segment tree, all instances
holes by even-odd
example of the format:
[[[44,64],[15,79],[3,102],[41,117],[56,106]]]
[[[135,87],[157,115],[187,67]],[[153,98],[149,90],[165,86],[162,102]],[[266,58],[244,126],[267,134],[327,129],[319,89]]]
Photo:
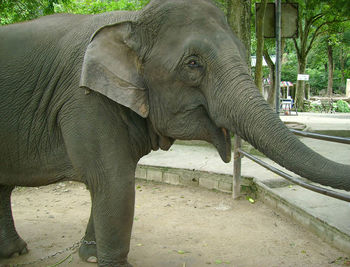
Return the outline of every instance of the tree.
[[[263,76],[263,63],[264,41],[264,21],[266,8],[268,0],[261,0],[260,7],[260,11],[256,16],[256,40],[257,38],[256,45],[256,55],[255,76],[255,82],[257,87],[262,94],[263,88],[262,84]]]
[[[275,85],[276,81],[275,74],[275,65],[272,60],[270,56],[267,48],[265,47],[263,51],[263,54],[266,62],[269,68],[269,75],[270,85],[269,87],[267,101],[271,107],[274,107],[275,105],[275,93],[276,89]]]
[[[347,68],[348,72],[347,74],[349,78],[350,74],[350,62],[348,65],[347,62],[349,61],[350,57],[350,23],[346,23],[346,28],[344,32],[341,37],[341,43],[344,45],[340,46],[338,59],[339,58],[339,66],[341,74],[341,90],[345,92],[346,83],[345,79],[346,75],[346,70]]]
[[[335,42],[335,36],[329,35],[327,37],[327,46],[328,64],[328,77],[327,94],[330,98],[333,94],[333,79],[334,69],[333,50],[333,46],[335,45],[334,40]]]
[[[336,24],[327,25],[325,32],[326,32],[326,36],[328,65],[328,83],[327,90],[328,96],[332,96],[333,92],[333,83],[335,67],[335,60],[334,55],[337,50],[339,50],[340,57],[340,61],[341,75],[341,86],[345,87],[344,58],[347,54],[344,54],[344,48],[348,44],[342,44],[342,41],[344,41],[344,33],[348,28],[350,31],[350,23],[343,23],[342,25]]]
[[[296,50],[298,61],[298,73],[305,73],[308,55],[313,46],[316,39],[323,34],[326,26],[332,24],[341,24],[349,19],[344,7],[350,7],[349,1],[347,0],[330,1],[324,0],[307,0],[303,1],[299,0],[299,23],[298,27],[299,31],[299,37],[293,39],[294,45]],[[304,86],[305,86],[304,81],[297,81],[296,96],[295,96],[298,107],[303,108],[304,97],[305,93]]]
[[[250,25],[251,17],[251,0],[226,0],[226,13],[228,22],[230,26],[237,36],[242,41],[246,48],[247,52],[246,61],[250,67],[251,47],[251,29]]]

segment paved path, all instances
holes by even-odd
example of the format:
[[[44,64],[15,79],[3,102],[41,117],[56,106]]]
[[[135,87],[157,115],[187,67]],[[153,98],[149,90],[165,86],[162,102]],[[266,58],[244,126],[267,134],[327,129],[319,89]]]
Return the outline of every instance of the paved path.
[[[258,182],[268,186],[268,189],[278,196],[282,202],[287,202],[286,207],[290,204],[309,214],[317,219],[321,224],[325,223],[345,235],[344,240],[337,242],[342,244],[339,246],[350,253],[350,204],[346,202],[324,196],[307,190],[295,185],[291,186],[287,185],[282,178],[276,175],[254,163],[247,158],[243,158],[242,163],[242,175],[246,177],[252,177]],[[216,150],[210,146],[199,146],[174,144],[169,151],[159,151],[153,152],[141,159],[140,164],[144,165],[175,168],[179,169],[196,170],[224,174],[232,174],[233,170],[232,163],[225,164],[220,158]],[[337,130],[346,131],[350,131],[350,114],[312,114],[302,113],[297,116],[281,116],[281,119],[286,122],[295,122],[305,124],[309,131]],[[350,165],[350,145],[341,144],[328,142],[306,138],[300,138],[302,142],[321,154],[335,161]],[[314,232],[319,232],[319,236],[330,235],[322,227],[310,225]],[[331,241],[339,237],[333,235],[328,237]],[[306,224],[314,224],[311,222],[306,222]],[[265,159],[268,161],[274,164],[271,160]],[[304,219],[299,218],[299,221]]]

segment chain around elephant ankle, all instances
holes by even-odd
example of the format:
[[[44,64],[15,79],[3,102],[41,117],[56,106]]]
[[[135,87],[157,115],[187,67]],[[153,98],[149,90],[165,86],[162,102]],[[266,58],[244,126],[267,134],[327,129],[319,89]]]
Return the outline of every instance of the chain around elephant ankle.
[[[83,238],[81,241],[82,244],[85,245],[96,245],[97,244],[96,241],[88,241]]]

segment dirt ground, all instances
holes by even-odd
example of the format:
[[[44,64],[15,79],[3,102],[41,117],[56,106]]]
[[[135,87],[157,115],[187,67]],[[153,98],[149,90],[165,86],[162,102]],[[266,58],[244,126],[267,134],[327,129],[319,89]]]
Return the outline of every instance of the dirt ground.
[[[136,207],[129,260],[135,267],[176,267],[231,266],[240,267],[263,266],[338,266],[350,264],[346,254],[331,247],[320,239],[286,217],[274,211],[258,201],[253,204],[246,200],[233,201],[228,194],[210,191],[201,188],[181,187],[137,181]],[[17,188],[13,194],[13,212],[18,232],[28,244],[29,254],[6,260],[0,261],[0,265],[31,262],[71,246],[83,236],[90,211],[90,195],[82,184],[67,182],[39,188]],[[83,263],[76,252],[68,251],[48,259],[25,266],[96,266],[95,264]]]

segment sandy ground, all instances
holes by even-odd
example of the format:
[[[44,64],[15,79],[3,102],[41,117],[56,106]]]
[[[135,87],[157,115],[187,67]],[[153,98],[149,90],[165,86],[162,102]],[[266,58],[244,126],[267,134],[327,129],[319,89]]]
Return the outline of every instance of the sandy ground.
[[[253,204],[246,200],[233,201],[229,195],[199,188],[181,187],[137,181],[136,208],[129,260],[135,267],[176,267],[231,266],[239,267],[260,266],[333,266],[350,265],[347,255],[331,247],[320,239],[286,217],[274,211],[258,201]],[[28,244],[29,254],[6,260],[0,261],[0,266],[11,263],[27,263],[65,249],[81,238],[85,230],[90,210],[90,196],[82,184],[68,182],[39,188],[17,188],[13,194],[13,211],[18,232]],[[25,266],[97,266],[81,262],[77,253],[68,251],[48,259]]]

